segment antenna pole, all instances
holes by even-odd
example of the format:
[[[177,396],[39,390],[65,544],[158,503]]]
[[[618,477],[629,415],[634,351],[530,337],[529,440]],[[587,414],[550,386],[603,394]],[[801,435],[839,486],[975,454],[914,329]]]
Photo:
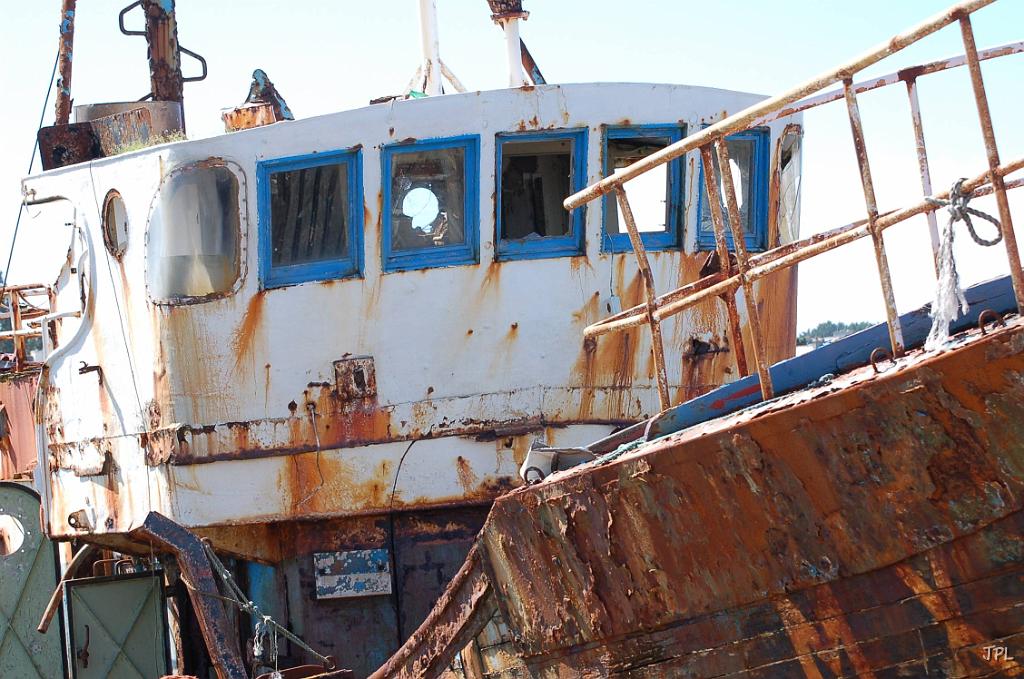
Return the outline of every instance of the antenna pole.
[[[442,79],[439,46],[436,0],[419,0],[421,39],[423,58],[422,72],[425,79],[424,92],[432,96],[442,94]]]
[[[522,0],[487,0],[492,12],[491,19],[502,28],[505,36],[507,63],[510,87],[517,88],[529,84],[523,68],[523,49],[519,29],[519,21],[528,18],[529,13],[522,10]]]

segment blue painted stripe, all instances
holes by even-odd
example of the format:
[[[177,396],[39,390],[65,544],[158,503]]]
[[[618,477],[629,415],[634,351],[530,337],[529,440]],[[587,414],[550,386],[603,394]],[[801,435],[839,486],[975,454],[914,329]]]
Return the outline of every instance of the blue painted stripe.
[[[784,394],[807,386],[829,373],[838,374],[868,364],[872,353],[877,347],[890,347],[887,325],[883,323],[828,344],[799,356],[776,363],[769,369],[776,394]],[[649,439],[671,434],[712,419],[738,411],[761,401],[759,377],[753,374],[670,409],[653,420],[649,429]],[[951,326],[951,332],[959,332],[977,324],[978,315],[986,309],[1004,313],[1016,311],[1016,304],[1009,276],[976,284],[965,291],[969,306],[967,313],[959,316]],[[922,345],[931,327],[930,304],[900,316],[905,345],[909,348]]]

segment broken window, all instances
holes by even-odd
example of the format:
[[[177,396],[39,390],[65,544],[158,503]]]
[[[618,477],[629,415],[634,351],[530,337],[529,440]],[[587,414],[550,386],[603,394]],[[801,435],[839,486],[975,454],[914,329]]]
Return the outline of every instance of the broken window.
[[[477,262],[478,224],[478,174],[479,138],[474,136],[388,146],[383,149],[385,183],[384,190],[384,270],[391,271]]]
[[[730,157],[731,170],[746,248],[753,251],[764,250],[767,245],[768,148],[769,142],[769,130],[753,130],[729,136],[726,141]],[[701,193],[699,208],[698,249],[715,249],[714,227],[707,194],[704,190],[703,172],[707,169],[702,164],[700,181]],[[716,177],[718,181],[727,242],[731,251],[733,246],[728,212],[724,199],[724,187],[721,180],[717,154],[713,154]]]
[[[358,151],[339,151],[261,162],[258,167],[261,231],[261,278],[265,287],[359,275],[361,260],[360,226],[362,214],[360,175],[360,155]]]
[[[497,225],[499,258],[527,258],[582,254],[584,227],[584,211],[580,209],[570,213],[561,204],[569,195],[582,189],[586,183],[586,130],[499,135],[497,139],[498,150]]]
[[[682,211],[682,192],[683,180],[681,159],[675,159],[651,170],[623,184],[638,230],[646,249],[663,249],[678,246]],[[676,126],[640,126],[634,127],[608,128],[605,136],[604,165],[604,176],[621,173],[628,166],[668,146],[682,138],[683,128]],[[602,246],[603,251],[619,252],[632,250],[625,221],[616,196],[613,192],[604,198],[604,236]]]
[[[221,162],[208,160],[177,168],[166,177],[155,199],[148,227],[147,254],[147,276],[151,296],[158,301],[183,301],[220,295],[231,291],[240,275],[240,252],[239,181],[234,172]]]

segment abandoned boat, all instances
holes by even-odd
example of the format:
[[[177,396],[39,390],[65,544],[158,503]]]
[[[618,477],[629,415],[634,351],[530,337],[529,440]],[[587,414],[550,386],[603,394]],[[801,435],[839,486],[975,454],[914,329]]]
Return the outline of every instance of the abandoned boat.
[[[584,340],[584,329],[606,315],[641,304],[652,285],[677,288],[720,266],[697,157],[679,158],[629,187],[643,202],[625,211],[612,200],[569,214],[561,205],[569,195],[764,97],[710,88],[643,84],[546,85],[518,36],[517,3],[490,3],[509,45],[512,87],[498,91],[442,93],[433,2],[422,0],[425,59],[412,91],[359,109],[297,121],[263,71],[256,71],[247,103],[224,113],[227,135],[181,141],[182,59],[172,1],[141,0],[121,11],[121,26],[144,14],[153,101],[81,106],[69,122],[74,2],[63,3],[57,124],[38,133],[44,171],[26,178],[22,189],[36,229],[71,247],[53,283],[4,289],[13,353],[0,393],[7,415],[4,468],[39,494],[5,484],[2,507],[19,521],[21,546],[0,563],[0,577],[13,583],[0,675],[55,677],[194,675],[244,676],[313,662],[366,676],[384,663],[418,627],[465,559],[494,499],[521,484],[520,467],[542,477],[568,464],[585,445],[746,374],[746,361],[724,328],[743,333],[749,322],[732,295],[706,301],[665,324],[655,343],[635,331],[601,343]],[[791,243],[797,236],[801,118],[796,113],[736,134],[729,141],[742,190],[744,245],[753,252]],[[749,299],[772,311],[763,326],[767,361],[792,356],[795,339],[795,271],[755,284]],[[52,540],[59,545],[59,568],[45,568]],[[641,267],[629,253],[639,241],[647,253]],[[33,501],[42,508],[43,533],[35,530]]]
[[[373,679],[440,676],[483,677],[1003,677],[1024,675],[1024,305],[1024,283],[1007,192],[1024,184],[1024,157],[1000,161],[980,61],[1023,52],[1023,43],[978,52],[971,15],[991,2],[964,2],[808,83],[725,118],[567,199],[569,210],[613,193],[628,216],[630,200],[621,184],[676,159],[699,152],[706,167],[729,167],[732,135],[782,116],[839,100],[845,103],[853,136],[867,218],[760,254],[746,250],[732,172],[704,176],[720,263],[717,271],[659,296],[649,281],[642,303],[588,327],[584,334],[600,343],[613,333],[647,326],[656,353],[661,323],[709,298],[739,290],[751,301],[753,286],[809,258],[866,237],[872,241],[888,322],[774,366],[766,356],[759,304],[745,302],[754,373],[586,447],[597,459],[571,469],[528,477],[531,483],[497,499],[461,571],[425,621]],[[987,167],[934,196],[916,86],[923,76],[966,65],[978,111]],[[885,213],[878,208],[860,113],[859,95],[894,84],[906,84],[921,175],[922,199]],[[883,231],[917,215],[928,215],[939,287],[934,305],[908,314],[897,314]],[[960,29],[965,55],[854,83],[855,74],[952,23]],[[965,228],[979,245],[1004,247],[1010,275],[961,291],[953,255],[953,233]],[[970,199],[992,195],[996,216],[967,205]],[[641,271],[647,255],[627,217]],[[979,235],[972,217],[998,230],[992,238]],[[738,330],[731,335],[734,357],[745,338]],[[935,211],[949,220],[939,232]]]

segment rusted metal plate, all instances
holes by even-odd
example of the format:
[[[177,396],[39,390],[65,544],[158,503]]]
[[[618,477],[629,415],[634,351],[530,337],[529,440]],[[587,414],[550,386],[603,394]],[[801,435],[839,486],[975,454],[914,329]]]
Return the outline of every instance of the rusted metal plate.
[[[25,373],[0,382],[0,405],[2,409],[0,416],[0,479],[9,479],[19,476],[23,476],[32,470],[36,463],[36,450],[33,405],[38,378],[38,373]]]
[[[80,163],[102,156],[98,140],[90,123],[74,123],[66,125],[55,125],[41,128],[37,135],[40,152],[40,160],[44,170],[52,169]]]
[[[609,460],[562,472],[497,500],[466,569],[479,557],[500,609],[533,676],[551,679],[572,676],[808,676],[1017,676],[1020,662],[992,651],[1024,643],[1024,615],[1018,605],[1024,591],[1024,321],[1019,316],[1000,329],[966,332],[941,352],[916,351],[890,365],[857,369],[819,385],[630,449]],[[455,615],[473,599],[471,591],[454,582],[424,625],[376,677],[420,676],[415,668],[466,640],[430,631],[429,620]]]
[[[387,549],[370,549],[334,552],[317,552],[312,555],[316,574],[316,599],[348,598],[392,594],[392,576],[390,566],[390,555]]]
[[[145,145],[150,139],[152,124],[151,112],[146,108],[141,107],[128,111],[94,119],[90,121],[40,128],[38,135],[41,161],[45,170],[72,165],[116,154],[133,145]]]
[[[575,671],[607,666],[636,671],[645,648],[647,663],[699,650],[683,643],[694,635],[675,631],[633,642],[612,641],[653,629],[689,623],[711,613],[730,611],[779,595],[829,583],[830,587],[960,540],[987,546],[973,560],[990,563],[979,576],[1024,566],[1024,542],[1011,532],[990,532],[984,527],[1020,512],[1024,477],[1024,324],[1021,320],[982,338],[976,331],[962,346],[937,355],[917,354],[878,376],[868,367],[833,382],[644,446],[611,464],[575,470],[498,500],[482,536],[505,614],[533,668],[543,676],[560,676],[566,665],[561,656],[585,647],[602,649],[570,660]],[[847,645],[878,636],[882,619],[846,637]],[[933,566],[930,586],[959,565],[951,559]],[[981,617],[993,616],[1003,599],[979,603]],[[950,639],[944,650],[953,653],[974,644],[965,639]],[[1008,622],[1007,634],[1024,631],[1024,620]],[[698,636],[700,649],[710,648],[705,638]]]
[[[270,103],[257,103],[240,106],[221,113],[226,131],[230,132],[255,128],[271,124],[280,120],[276,114],[274,105]]]
[[[104,156],[116,155],[127,147],[147,144],[150,140],[153,130],[152,116],[149,109],[141,107],[135,109],[91,120],[90,124],[99,142],[100,149]]]

